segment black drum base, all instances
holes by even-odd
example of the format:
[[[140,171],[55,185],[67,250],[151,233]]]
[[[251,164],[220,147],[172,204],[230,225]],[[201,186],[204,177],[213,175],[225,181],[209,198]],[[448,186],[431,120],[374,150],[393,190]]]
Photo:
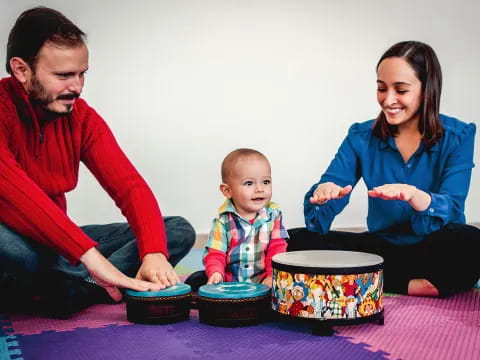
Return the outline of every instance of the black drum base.
[[[196,302],[199,312],[199,321],[205,324],[224,327],[237,327],[255,325],[270,320],[272,315],[271,306],[271,297],[269,295],[259,297],[243,299],[217,299],[198,296]]]
[[[369,316],[350,319],[326,319],[322,320],[309,318],[294,317],[284,314],[276,313],[276,317],[281,320],[294,321],[300,322],[307,323],[312,326],[312,335],[317,336],[332,336],[335,332],[332,326],[344,326],[353,325],[372,322],[384,326],[384,311],[382,308],[382,311],[376,314]]]
[[[317,336],[332,336],[335,332],[332,326],[328,324],[325,324],[323,320],[322,323],[314,326],[312,328],[312,335]]]
[[[160,298],[132,298],[126,297],[127,318],[129,322],[144,324],[168,324],[186,320],[189,319],[190,311],[191,293],[180,296]]]

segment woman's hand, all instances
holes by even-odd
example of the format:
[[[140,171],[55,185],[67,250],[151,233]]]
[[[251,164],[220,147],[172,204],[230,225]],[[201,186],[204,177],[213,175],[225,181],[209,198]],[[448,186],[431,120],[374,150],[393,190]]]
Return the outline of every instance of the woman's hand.
[[[350,193],[352,189],[352,185],[348,185],[344,187],[341,187],[331,182],[326,182],[328,183],[323,183],[318,185],[313,194],[310,198],[310,203],[324,205],[328,200],[338,199],[342,198]]]
[[[431,202],[431,196],[427,193],[419,189],[414,186],[406,184],[386,184],[381,186],[375,187],[371,190],[367,191],[369,196],[375,198],[380,198],[384,200],[399,200],[408,202],[416,211],[422,211],[426,210],[429,206]]]
[[[223,276],[222,274],[218,272],[214,272],[209,278],[207,284],[217,284],[221,282],[223,282]]]
[[[119,301],[122,299],[122,295],[118,288],[126,288],[138,291],[157,291],[163,287],[161,285],[137,279],[131,278],[121,272],[112,264],[95,248],[91,248],[80,257],[80,261],[84,264],[93,280],[100,286],[104,287],[111,298],[115,301]]]

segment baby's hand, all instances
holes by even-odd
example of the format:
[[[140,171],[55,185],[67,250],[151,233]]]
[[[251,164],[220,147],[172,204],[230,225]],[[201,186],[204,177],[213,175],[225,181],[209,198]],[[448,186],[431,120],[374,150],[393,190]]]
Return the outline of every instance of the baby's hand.
[[[272,278],[271,276],[267,276],[262,282],[262,284],[269,286],[271,289],[272,285]]]
[[[214,272],[209,278],[207,284],[217,284],[223,281],[223,276],[222,274],[218,272]]]

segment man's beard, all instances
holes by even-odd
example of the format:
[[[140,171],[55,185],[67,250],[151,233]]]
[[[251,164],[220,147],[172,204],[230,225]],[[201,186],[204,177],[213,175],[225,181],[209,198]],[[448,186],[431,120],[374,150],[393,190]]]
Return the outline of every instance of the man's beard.
[[[76,93],[61,94],[55,98],[48,94],[43,85],[38,80],[35,75],[33,75],[31,81],[30,98],[35,102],[39,104],[44,110],[58,116],[64,116],[70,114],[73,109],[73,104],[65,104],[65,111],[56,111],[49,108],[47,106],[57,100],[69,100],[78,98],[80,94]]]

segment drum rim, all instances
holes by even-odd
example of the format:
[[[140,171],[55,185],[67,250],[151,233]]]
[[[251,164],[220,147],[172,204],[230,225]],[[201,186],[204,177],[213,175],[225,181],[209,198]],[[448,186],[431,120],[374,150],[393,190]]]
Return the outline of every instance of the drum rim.
[[[124,294],[132,298],[165,298],[177,296],[186,295],[191,291],[190,285],[182,283],[178,283],[170,287],[165,288],[158,291],[137,291],[129,289],[128,288]]]
[[[311,267],[291,265],[284,264],[278,263],[272,260],[272,264],[273,270],[289,272],[290,273],[297,273],[319,275],[317,274],[326,275],[346,275],[357,274],[372,273],[378,271],[383,270],[383,262],[375,265],[364,266],[350,267]]]
[[[277,311],[273,310],[274,316],[279,319],[284,320],[315,324],[323,324],[331,326],[344,325],[353,325],[365,323],[372,322],[376,320],[383,320],[385,315],[385,306],[380,311],[375,313],[371,315],[358,317],[354,318],[315,318],[297,317],[286,314],[281,313]]]
[[[209,284],[201,286],[198,290],[198,297],[201,297],[209,299],[246,299],[265,296],[270,294],[271,290],[267,285],[250,282],[224,282],[219,284]],[[244,292],[230,293],[227,296],[227,293],[216,292],[212,293],[206,293],[207,290],[211,288],[214,289],[216,286],[221,285],[229,287],[233,286],[237,286],[240,284],[253,286],[256,288],[253,294],[249,295]]]
[[[125,300],[127,300],[127,303],[130,302],[144,303],[147,302],[162,302],[166,303],[171,302],[182,301],[186,300],[189,301],[193,297],[193,293],[191,291],[185,294],[166,296],[159,296],[155,297],[149,296],[145,297],[139,296],[129,296],[127,293],[125,296]]]
[[[234,297],[226,298],[217,298],[201,296],[197,296],[197,300],[203,305],[207,304],[211,305],[216,304],[214,305],[231,304],[246,305],[252,303],[256,303],[262,301],[267,301],[270,305],[271,299],[271,295],[269,292],[268,294],[257,296],[238,298],[232,298]]]
[[[335,250],[303,250],[301,251],[297,251],[287,252],[275,255],[272,259],[272,263],[286,265],[294,267],[317,268],[338,269],[366,267],[374,267],[383,264],[384,260],[380,255],[364,252],[355,251]],[[289,264],[285,263],[285,260],[279,260],[283,257],[292,255],[294,256],[299,254],[304,255],[308,253],[312,255],[322,256],[329,255],[332,257],[339,256],[361,256],[363,260],[367,256],[373,257],[371,261],[365,261],[357,265],[332,264],[320,265],[296,264]]]

